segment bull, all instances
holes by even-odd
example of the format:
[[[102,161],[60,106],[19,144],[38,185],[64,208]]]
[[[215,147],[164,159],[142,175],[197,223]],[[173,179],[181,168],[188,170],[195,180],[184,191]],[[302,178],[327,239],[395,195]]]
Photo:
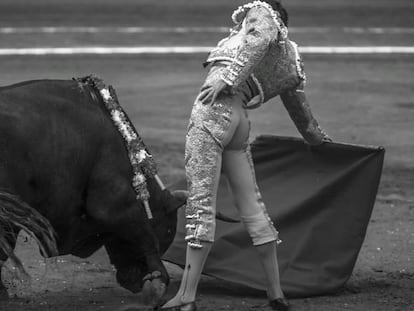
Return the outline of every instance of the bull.
[[[148,218],[142,202],[138,200],[131,184],[132,170],[123,139],[113,124],[96,89],[87,84],[72,80],[38,80],[24,82],[0,88],[0,267],[9,257],[22,269],[20,262],[13,252],[18,232],[23,229],[28,231],[38,240],[42,255],[46,257],[70,254],[83,258],[87,257],[103,246],[116,270],[117,281],[123,287],[133,292],[143,291],[148,302],[156,305],[165,293],[169,280],[168,274],[161,260],[162,255],[172,242],[176,231],[177,209],[185,203],[185,193],[162,189],[154,179],[147,179],[147,187],[150,194],[149,204],[152,211],[152,219]],[[6,299],[7,291],[0,278],[0,299]]]

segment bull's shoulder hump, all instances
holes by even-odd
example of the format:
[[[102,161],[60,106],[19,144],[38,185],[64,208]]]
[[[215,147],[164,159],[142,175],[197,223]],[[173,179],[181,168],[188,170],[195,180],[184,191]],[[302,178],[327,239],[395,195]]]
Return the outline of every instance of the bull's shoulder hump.
[[[23,81],[15,83],[8,85],[0,86],[0,92],[7,91],[16,90],[20,90],[26,88],[50,86],[55,86],[73,84],[77,83],[71,80],[48,79],[47,79],[39,79],[35,80],[31,80]]]
[[[59,103],[74,106],[84,106],[84,108],[92,108],[84,103],[90,101],[90,94],[77,81],[71,80],[44,79],[42,80],[35,80],[25,81],[1,87],[0,88],[0,99],[3,98],[4,100],[18,104],[23,101],[36,102],[42,102],[45,104],[49,102]]]
[[[86,89],[76,81],[72,80],[34,80],[30,81],[25,81],[0,88],[0,116],[25,115],[27,119],[31,116],[40,116],[44,119],[50,118],[56,120],[60,119],[71,120],[70,116],[73,116],[73,120],[78,124],[83,119],[96,122],[100,122],[103,117],[103,110],[99,105],[93,104],[89,90]]]

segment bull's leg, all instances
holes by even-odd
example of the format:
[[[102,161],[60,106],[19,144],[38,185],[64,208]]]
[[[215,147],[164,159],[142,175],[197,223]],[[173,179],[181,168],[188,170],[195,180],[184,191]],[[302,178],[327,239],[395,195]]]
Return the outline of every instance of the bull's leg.
[[[92,182],[88,194],[86,208],[88,215],[108,232],[112,232],[117,237],[131,245],[130,252],[132,257],[137,258],[144,257],[149,276],[145,286],[147,293],[150,293],[151,298],[148,302],[152,304],[158,304],[165,293],[169,279],[168,274],[161,260],[157,238],[153,231],[142,204],[136,200],[130,181],[125,178],[117,178],[117,176],[110,176],[111,178],[102,180],[98,183]],[[137,266],[143,266],[138,261]],[[137,279],[140,284],[143,281]]]

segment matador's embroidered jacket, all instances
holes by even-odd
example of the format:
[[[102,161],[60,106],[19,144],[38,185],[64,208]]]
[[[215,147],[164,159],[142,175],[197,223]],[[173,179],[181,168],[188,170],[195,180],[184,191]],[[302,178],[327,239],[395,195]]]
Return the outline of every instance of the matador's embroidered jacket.
[[[280,17],[279,12],[275,11],[268,3],[260,1],[254,1],[240,7],[234,11],[232,18],[236,25],[230,32],[229,36],[220,41],[217,46],[210,53],[205,64],[218,62],[227,65],[220,78],[226,82],[235,93],[238,87],[246,80],[251,82],[256,88],[257,95],[251,100],[246,108],[254,108],[280,94],[283,102],[300,133],[304,136],[305,140],[313,144],[320,143],[327,135],[321,129],[311,113],[310,108],[306,102],[299,102],[289,95],[298,90],[303,91],[305,76],[303,65],[296,43],[288,39],[288,31]]]

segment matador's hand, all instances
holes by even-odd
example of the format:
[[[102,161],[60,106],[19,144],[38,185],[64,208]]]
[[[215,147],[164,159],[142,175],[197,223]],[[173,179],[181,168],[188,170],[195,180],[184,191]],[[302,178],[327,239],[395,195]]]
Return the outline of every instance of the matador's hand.
[[[213,104],[219,94],[228,86],[223,80],[219,79],[216,80],[202,86],[200,90],[200,95],[199,93],[198,100],[203,104]]]

